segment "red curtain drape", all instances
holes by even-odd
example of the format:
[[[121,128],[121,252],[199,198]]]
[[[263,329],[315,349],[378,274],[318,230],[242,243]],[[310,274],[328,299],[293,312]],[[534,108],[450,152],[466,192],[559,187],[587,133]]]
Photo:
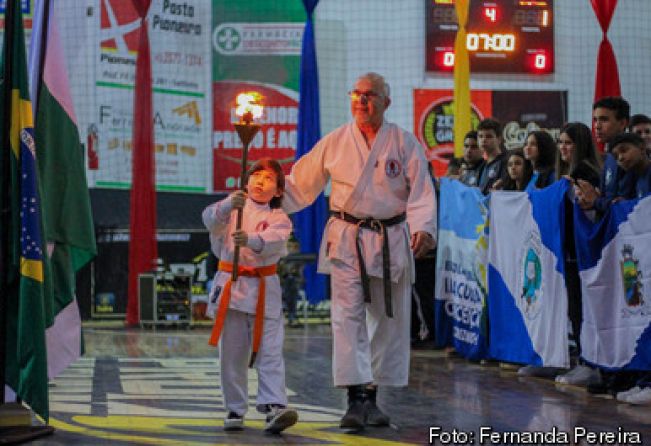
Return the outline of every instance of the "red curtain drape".
[[[603,33],[599,49],[597,63],[594,101],[606,96],[620,96],[621,94],[617,64],[613,48],[607,37],[607,33],[615,10],[617,5],[617,0],[590,0]]]
[[[139,324],[138,275],[153,269],[155,259],[157,259],[155,169],[153,119],[151,62],[148,34],[147,14],[152,0],[131,0],[141,19],[135,81],[132,147],[132,185],[130,197],[130,233],[129,256],[128,298],[126,320],[127,325]]]

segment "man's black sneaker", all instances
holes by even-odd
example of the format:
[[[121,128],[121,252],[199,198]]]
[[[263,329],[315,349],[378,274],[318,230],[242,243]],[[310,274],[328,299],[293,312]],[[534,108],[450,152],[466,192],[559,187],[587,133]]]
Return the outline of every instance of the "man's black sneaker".
[[[362,400],[355,400],[350,402],[347,410],[345,414],[342,418],[340,422],[340,428],[345,429],[351,429],[358,430],[363,429],[366,423],[367,417],[365,406],[365,402]]]
[[[366,412],[367,416],[366,424],[370,426],[389,426],[390,422],[390,418],[379,409],[375,402],[368,399],[364,402],[364,408]]]

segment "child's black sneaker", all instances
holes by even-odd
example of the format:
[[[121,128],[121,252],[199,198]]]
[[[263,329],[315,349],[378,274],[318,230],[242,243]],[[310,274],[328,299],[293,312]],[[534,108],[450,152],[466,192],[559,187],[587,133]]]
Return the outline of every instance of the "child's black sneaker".
[[[242,430],[243,428],[244,417],[237,414],[231,411],[224,420],[224,431],[233,431]]]
[[[277,434],[294,425],[298,420],[298,415],[296,410],[278,405],[269,405],[269,410],[266,417],[265,430],[267,433]]]

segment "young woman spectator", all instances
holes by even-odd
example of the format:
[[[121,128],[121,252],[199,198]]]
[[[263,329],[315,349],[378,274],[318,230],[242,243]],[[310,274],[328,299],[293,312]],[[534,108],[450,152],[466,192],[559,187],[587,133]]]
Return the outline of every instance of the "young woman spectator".
[[[552,137],[545,131],[540,130],[529,133],[527,138],[523,150],[525,156],[532,164],[534,173],[526,189],[535,188],[543,188],[548,186],[554,182],[556,178],[554,171],[554,166],[556,158],[557,147]]]
[[[580,179],[588,182],[597,188],[599,184],[601,164],[594,145],[590,128],[579,122],[565,124],[561,131],[558,142],[558,153],[556,161],[556,178],[568,177],[574,185]],[[573,206],[574,198],[573,189],[569,189],[565,204],[565,275],[568,298],[568,315],[572,329],[572,336],[576,346],[575,356],[579,357],[581,352],[580,335],[582,320],[582,298],[580,281],[576,256],[573,219]],[[575,367],[565,374],[556,377],[556,382],[564,384],[587,385],[599,380],[598,370],[589,367],[579,362]]]
[[[579,179],[585,180],[596,187],[599,185],[599,176],[601,169],[601,163],[593,142],[590,128],[579,122],[573,122],[565,125],[561,130],[558,142],[558,148],[555,171],[557,180],[564,176],[569,176],[574,182]]]

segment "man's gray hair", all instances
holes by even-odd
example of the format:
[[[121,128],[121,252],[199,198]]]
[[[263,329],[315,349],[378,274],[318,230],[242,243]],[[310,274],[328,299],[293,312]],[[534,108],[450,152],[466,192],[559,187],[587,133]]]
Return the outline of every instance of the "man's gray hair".
[[[368,72],[358,77],[358,79],[366,79],[370,81],[375,85],[376,85],[381,89],[380,93],[386,98],[390,98],[390,87],[388,83],[383,76],[375,72]]]

